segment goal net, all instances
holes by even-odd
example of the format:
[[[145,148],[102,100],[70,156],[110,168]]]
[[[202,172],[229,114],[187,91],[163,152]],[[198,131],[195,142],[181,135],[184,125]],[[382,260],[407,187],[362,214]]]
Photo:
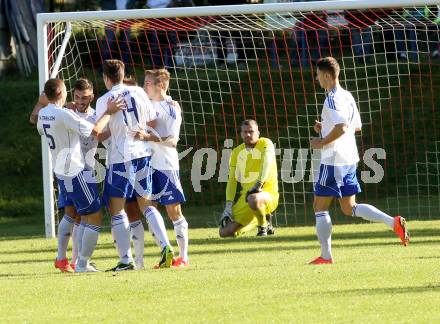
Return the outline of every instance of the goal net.
[[[232,147],[241,143],[239,128],[242,121],[248,118],[257,119],[262,136],[270,138],[276,144],[279,175],[280,202],[276,215],[278,225],[312,223],[313,177],[319,163],[319,152],[310,151],[309,140],[314,135],[312,126],[319,117],[326,94],[317,84],[314,64],[319,57],[330,55],[338,59],[341,66],[340,83],[355,96],[361,115],[364,129],[356,136],[361,158],[358,171],[362,192],[357,199],[375,204],[390,214],[400,214],[414,218],[438,218],[440,211],[439,187],[440,183],[440,112],[438,108],[440,71],[438,55],[440,16],[437,1],[421,0],[353,1],[282,3],[237,6],[134,10],[125,11],[40,14],[40,85],[51,75],[64,79],[72,99],[73,84],[78,77],[87,77],[93,81],[98,96],[104,93],[101,67],[104,59],[113,58],[124,60],[128,71],[142,86],[143,70],[165,66],[171,71],[170,95],[183,107],[183,122],[178,150],[181,154],[181,178],[189,206],[207,206],[206,224],[213,223],[221,210],[225,195],[228,158]],[[50,174],[45,163],[45,175]],[[338,222],[344,217],[335,215]]]

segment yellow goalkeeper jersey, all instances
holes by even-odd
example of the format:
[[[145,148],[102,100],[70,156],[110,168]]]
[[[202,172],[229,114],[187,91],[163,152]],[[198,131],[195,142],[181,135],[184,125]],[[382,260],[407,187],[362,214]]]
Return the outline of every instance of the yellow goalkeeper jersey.
[[[240,193],[241,195],[245,194],[255,183],[258,180],[262,181],[261,177],[264,160],[263,156],[270,156],[268,168],[270,169],[266,180],[263,181],[263,190],[268,192],[275,197],[274,198],[278,199],[278,187],[277,168],[275,156],[275,149],[271,139],[260,137],[254,148],[247,149],[244,143],[233,149],[230,160],[228,181],[226,191],[226,200],[234,201],[237,191],[237,184],[241,186]]]

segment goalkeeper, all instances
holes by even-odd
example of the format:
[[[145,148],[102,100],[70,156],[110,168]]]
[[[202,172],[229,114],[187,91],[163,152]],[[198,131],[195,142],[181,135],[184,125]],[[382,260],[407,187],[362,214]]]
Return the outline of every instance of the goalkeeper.
[[[226,201],[225,208],[220,223],[219,235],[222,237],[232,237],[240,235],[258,226],[258,231],[257,236],[265,236],[275,233],[271,222],[272,214],[278,206],[279,195],[278,190],[277,167],[276,163],[274,146],[271,140],[267,138],[259,137],[258,123],[254,120],[248,119],[243,122],[241,126],[241,136],[244,142],[233,150],[230,160],[228,181],[226,191]]]

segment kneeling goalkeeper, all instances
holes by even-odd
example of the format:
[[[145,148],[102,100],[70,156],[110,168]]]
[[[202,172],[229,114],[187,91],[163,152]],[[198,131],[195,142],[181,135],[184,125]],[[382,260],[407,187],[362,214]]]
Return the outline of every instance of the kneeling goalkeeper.
[[[271,222],[272,214],[278,206],[279,197],[278,188],[277,169],[274,145],[270,139],[261,137],[258,128],[258,123],[254,120],[248,119],[243,122],[241,126],[241,136],[244,143],[236,147],[232,152],[230,160],[228,181],[226,191],[226,201],[225,208],[220,223],[219,235],[222,237],[231,237],[238,236],[258,226],[258,231],[257,236],[265,236],[275,233]],[[241,188],[236,190],[238,184]],[[239,192],[238,198],[235,196]]]

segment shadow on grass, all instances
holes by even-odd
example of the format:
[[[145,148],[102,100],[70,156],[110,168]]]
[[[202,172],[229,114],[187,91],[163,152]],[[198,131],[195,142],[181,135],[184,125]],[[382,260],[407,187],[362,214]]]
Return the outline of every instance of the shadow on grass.
[[[338,290],[329,292],[329,291],[324,292],[320,291],[319,294],[328,295],[337,295],[339,298],[343,295],[358,295],[362,296],[369,295],[392,295],[399,294],[418,293],[435,290],[437,291],[440,287],[440,283],[432,283],[434,284],[429,284],[421,286],[396,287],[382,288],[370,288]]]
[[[280,243],[317,242],[316,235],[280,235],[276,234],[273,236],[263,237],[249,236],[245,236],[237,238],[229,238],[223,239],[218,237],[206,238],[190,239],[190,248],[194,247],[212,245],[222,245],[254,243],[261,243],[262,245],[271,244],[273,249],[277,249],[277,245],[272,245],[272,243]],[[393,245],[398,243],[396,236],[390,231],[385,229],[380,231],[337,233],[333,233],[333,246],[343,247]],[[440,240],[440,231],[434,229],[415,229],[411,231],[411,240],[410,245],[419,244],[438,244]],[[27,249],[16,249],[8,251],[2,251],[3,255],[52,252],[56,252],[56,245],[52,246],[54,247],[35,250],[31,248]],[[346,240],[360,240],[383,239],[389,239],[389,242],[359,242],[346,244],[340,242]],[[12,240],[29,239],[34,238],[31,236],[13,236],[1,238],[0,240]],[[98,249],[115,249],[114,245],[110,243],[102,244],[98,243]],[[151,242],[151,238],[146,235],[147,249]],[[438,237],[438,240],[434,239],[429,240],[423,239],[428,237]],[[192,254],[201,253],[196,251],[191,251]],[[243,251],[248,250],[244,244]],[[216,234],[218,229],[212,229]],[[206,253],[215,253],[208,250]],[[173,239],[172,244],[176,245]]]
[[[318,243],[306,245],[294,245],[290,246],[268,245],[266,241],[261,241],[261,245],[249,247],[245,246],[234,247],[228,248],[196,250],[191,250],[190,255],[223,255],[227,254],[254,253],[281,251],[290,251],[313,250],[319,249]],[[339,243],[333,244],[333,248],[348,248],[371,247],[389,246],[394,245],[396,246],[400,244],[395,240],[391,240],[388,242],[372,242],[366,243],[362,242],[356,243]],[[115,256],[92,256],[93,261],[100,260],[109,260],[113,259],[117,262],[117,255],[115,247],[111,244],[104,244],[97,247],[98,250],[104,250],[111,249],[115,251]],[[2,261],[2,264],[13,264],[36,263],[42,263],[53,262],[53,260],[44,258],[45,259],[25,259],[9,261]],[[35,253],[52,252],[56,254],[56,249],[40,249],[38,250],[32,250],[14,252],[12,251],[5,254]],[[439,240],[426,240],[412,243],[412,245],[439,245]],[[148,252],[144,254],[144,258],[159,258],[159,250],[156,252]],[[434,256],[432,257],[424,257],[420,258],[416,257],[411,257],[418,259],[439,258]],[[271,241],[276,242],[276,240]]]

